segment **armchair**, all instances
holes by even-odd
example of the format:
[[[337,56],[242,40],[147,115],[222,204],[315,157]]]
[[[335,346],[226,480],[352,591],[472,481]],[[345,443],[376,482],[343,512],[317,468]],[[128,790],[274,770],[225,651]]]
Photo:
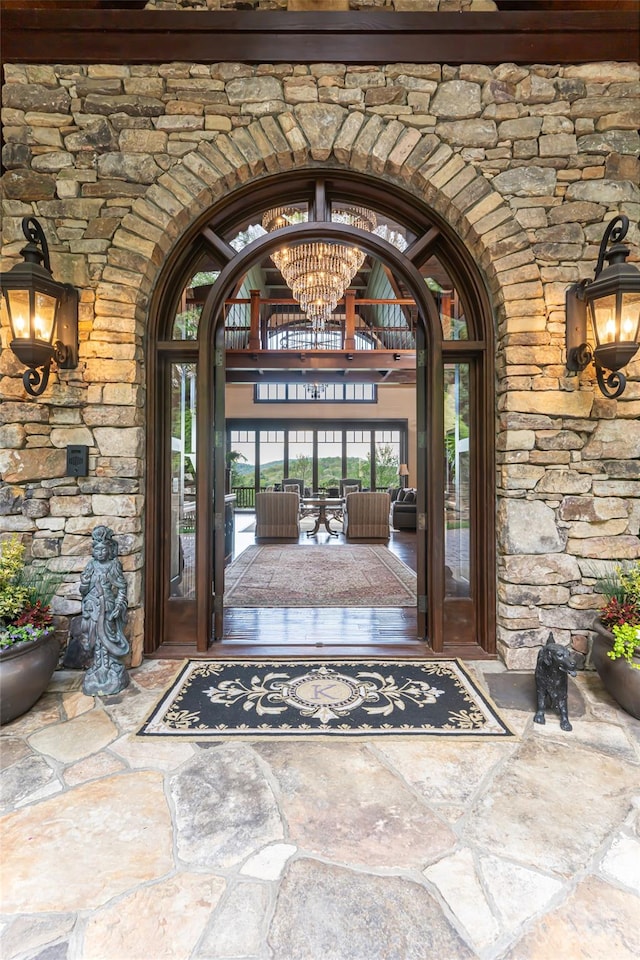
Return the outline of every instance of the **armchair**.
[[[298,539],[300,532],[299,509],[299,498],[296,492],[258,492],[256,496],[256,539],[265,538],[277,538]]]
[[[390,501],[389,494],[373,492],[353,492],[346,495],[345,502],[343,527],[346,539],[388,539],[390,535],[389,521]]]
[[[357,478],[342,478],[339,482],[339,493],[340,497],[344,497],[345,493],[344,491],[345,487],[353,486],[357,487],[357,491],[362,491],[362,481]]]
[[[309,496],[310,494],[309,488],[305,487],[304,481],[299,478],[285,478],[282,482],[281,489],[287,493],[287,486],[297,486],[299,491],[299,496],[301,500],[305,496]]]

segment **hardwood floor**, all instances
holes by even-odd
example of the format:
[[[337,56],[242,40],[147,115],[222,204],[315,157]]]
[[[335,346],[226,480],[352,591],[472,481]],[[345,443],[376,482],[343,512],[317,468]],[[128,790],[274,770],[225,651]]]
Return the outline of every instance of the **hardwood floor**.
[[[212,644],[206,653],[199,653],[184,644],[164,643],[151,657],[183,659],[187,657],[208,659],[223,658],[241,659],[285,656],[291,658],[348,656],[356,658],[407,657],[442,657],[446,659],[457,657],[467,660],[486,659],[489,655],[479,645],[465,644],[457,648],[448,644],[446,654],[435,653],[429,645],[417,639],[417,608],[295,608],[225,608],[223,639]],[[412,570],[416,570],[416,535],[414,531],[392,530],[387,547]],[[256,544],[254,529],[255,514],[236,512],[234,559],[249,546]],[[345,536],[332,537],[322,529],[314,538],[307,538],[306,532],[301,532],[299,543],[321,544],[331,551],[345,545]],[[360,542],[382,543],[378,540]]]
[[[385,651],[394,656],[423,656],[428,647],[416,639],[416,608],[325,608],[231,608],[226,610],[224,639],[210,647],[209,656],[255,656],[258,651],[261,655],[314,656],[381,656]],[[392,531],[388,546],[405,564],[415,571],[416,567],[415,533],[408,531]],[[252,514],[237,514],[234,558],[255,541],[253,530],[243,529],[251,526]],[[338,549],[345,544],[345,536],[332,537],[323,529],[312,539],[302,530],[299,543],[320,544],[328,549]]]

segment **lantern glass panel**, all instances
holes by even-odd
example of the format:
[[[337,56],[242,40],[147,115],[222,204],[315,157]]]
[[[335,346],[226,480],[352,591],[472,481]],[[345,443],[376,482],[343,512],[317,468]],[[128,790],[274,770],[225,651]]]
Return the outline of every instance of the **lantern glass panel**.
[[[632,291],[623,293],[622,301],[621,322],[621,340],[638,342],[640,334],[640,292]]]
[[[616,299],[615,295],[611,295],[594,300],[591,304],[592,316],[594,322],[596,341],[599,344],[610,343],[620,339],[616,327]]]
[[[32,335],[30,329],[30,298],[28,289],[11,289],[6,291],[6,295],[12,331],[14,339],[29,339]]]
[[[57,304],[58,302],[56,298],[36,290],[35,297],[35,310],[33,322],[33,335],[35,339],[47,342],[51,342],[53,333]]]

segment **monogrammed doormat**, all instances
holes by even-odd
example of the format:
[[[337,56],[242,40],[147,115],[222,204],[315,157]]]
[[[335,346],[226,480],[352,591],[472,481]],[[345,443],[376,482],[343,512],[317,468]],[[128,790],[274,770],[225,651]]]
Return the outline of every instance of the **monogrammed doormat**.
[[[340,658],[331,660],[309,659],[187,661],[137,734],[141,736],[179,737],[191,739],[353,736],[360,737],[400,735],[414,736],[509,737],[515,736],[492,703],[457,660],[386,659],[366,661]]]

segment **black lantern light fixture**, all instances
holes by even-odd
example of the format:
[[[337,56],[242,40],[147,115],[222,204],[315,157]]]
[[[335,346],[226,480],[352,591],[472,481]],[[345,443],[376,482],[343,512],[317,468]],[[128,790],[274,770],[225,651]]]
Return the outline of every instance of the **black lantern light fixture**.
[[[25,390],[33,397],[41,396],[47,386],[51,364],[54,360],[60,368],[73,369],[78,365],[78,292],[73,286],[55,281],[51,273],[48,245],[40,223],[34,217],[24,217],[22,227],[27,243],[21,251],[23,262],[14,265],[10,271],[0,274],[0,287],[12,332],[11,349],[27,369],[23,376]]]
[[[572,371],[582,371],[593,360],[599,387],[605,398],[616,399],[624,391],[627,381],[622,369],[629,363],[640,347],[640,271],[632,264],[626,262],[630,249],[621,243],[627,233],[630,220],[625,216],[618,216],[608,224],[601,243],[593,280],[582,280],[568,289],[566,297],[566,322],[567,368]],[[587,316],[590,321],[594,339],[593,348],[587,341]],[[609,264],[603,269],[605,259]]]

